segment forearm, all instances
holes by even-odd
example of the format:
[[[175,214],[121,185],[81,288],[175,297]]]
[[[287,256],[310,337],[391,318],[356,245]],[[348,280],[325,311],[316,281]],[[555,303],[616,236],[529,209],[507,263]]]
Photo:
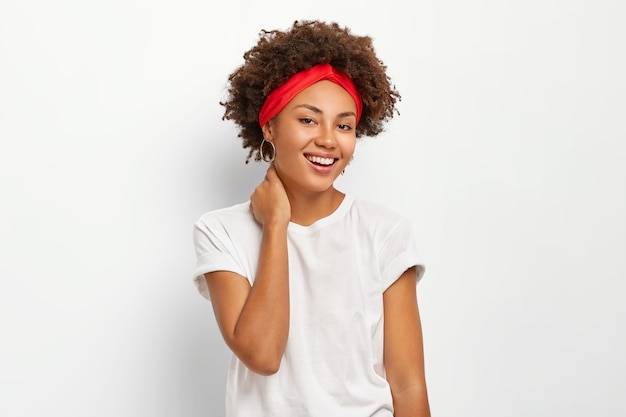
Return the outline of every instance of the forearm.
[[[411,268],[403,273],[401,277],[385,291],[383,298],[385,319],[384,359],[387,379],[390,385],[396,417],[429,417],[430,413],[425,376],[423,339],[415,286],[415,268]]]
[[[430,417],[430,410],[427,392],[425,384],[420,384],[418,385],[413,385],[401,391],[397,392],[392,391],[394,410],[394,417]]]
[[[258,264],[255,279],[234,330],[233,341],[236,346],[236,353],[249,367],[259,373],[270,374],[277,371],[287,342],[289,323],[289,285],[288,272],[287,225],[265,225],[263,232]]]

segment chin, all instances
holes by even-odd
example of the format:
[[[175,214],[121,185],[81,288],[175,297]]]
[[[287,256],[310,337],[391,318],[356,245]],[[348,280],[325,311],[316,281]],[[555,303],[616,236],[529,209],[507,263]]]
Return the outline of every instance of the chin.
[[[283,175],[283,182],[290,188],[301,190],[305,192],[322,193],[327,191],[332,188],[337,177],[337,175],[332,175],[331,173],[323,175],[305,170],[292,170],[290,175]]]
[[[301,183],[300,186],[303,190],[306,190],[310,192],[318,193],[322,193],[327,191],[333,188],[334,181],[329,181],[313,181],[305,183]]]

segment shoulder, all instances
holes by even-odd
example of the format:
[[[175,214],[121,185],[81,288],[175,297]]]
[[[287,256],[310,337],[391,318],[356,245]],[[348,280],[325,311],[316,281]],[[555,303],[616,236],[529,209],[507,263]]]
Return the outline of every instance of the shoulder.
[[[363,239],[381,243],[391,239],[410,240],[414,238],[414,234],[413,227],[408,217],[393,209],[381,204],[370,201],[353,198],[349,209],[348,220],[356,230],[356,235]]]
[[[382,223],[389,226],[395,224],[408,223],[408,219],[406,216],[391,208],[375,202],[354,198],[352,200],[350,211],[353,216],[358,216],[359,220],[371,224],[378,224]]]
[[[201,215],[196,221],[194,225],[196,229],[206,230],[223,229],[227,229],[235,227],[239,228],[244,227],[249,227],[255,224],[254,218],[249,209],[249,201],[248,201],[227,207],[214,210],[208,211]]]

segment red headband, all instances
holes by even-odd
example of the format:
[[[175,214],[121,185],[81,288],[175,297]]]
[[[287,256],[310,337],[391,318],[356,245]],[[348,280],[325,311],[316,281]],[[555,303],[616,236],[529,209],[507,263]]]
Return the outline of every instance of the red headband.
[[[356,118],[358,124],[362,111],[362,101],[354,83],[346,74],[335,69],[329,64],[319,64],[308,69],[297,73],[271,92],[266,99],[259,114],[259,121],[261,128],[274,117],[298,94],[305,89],[317,82],[323,80],[329,80],[343,87],[351,96],[354,100],[356,105]]]

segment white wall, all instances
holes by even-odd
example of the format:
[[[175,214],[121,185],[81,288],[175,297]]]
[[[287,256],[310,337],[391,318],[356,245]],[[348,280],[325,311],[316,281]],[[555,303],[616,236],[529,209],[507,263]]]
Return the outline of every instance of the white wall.
[[[432,2],[294,1],[229,2],[112,0],[107,2],[6,0],[0,4],[0,416],[110,416],[194,417],[222,415],[227,352],[216,328],[210,305],[195,293],[190,277],[194,262],[190,225],[203,211],[245,200],[265,169],[261,164],[244,165],[245,154],[218,104],[227,78],[262,28],[286,28],[297,18],[333,19],[361,34],[370,34],[403,97],[400,114],[379,139],[364,139],[339,187],[357,196],[387,204],[412,217],[427,264],[427,275],[419,286],[433,416],[624,416],[626,412],[626,311],[624,304],[626,269],[626,112],[625,3],[618,0],[445,1]]]

